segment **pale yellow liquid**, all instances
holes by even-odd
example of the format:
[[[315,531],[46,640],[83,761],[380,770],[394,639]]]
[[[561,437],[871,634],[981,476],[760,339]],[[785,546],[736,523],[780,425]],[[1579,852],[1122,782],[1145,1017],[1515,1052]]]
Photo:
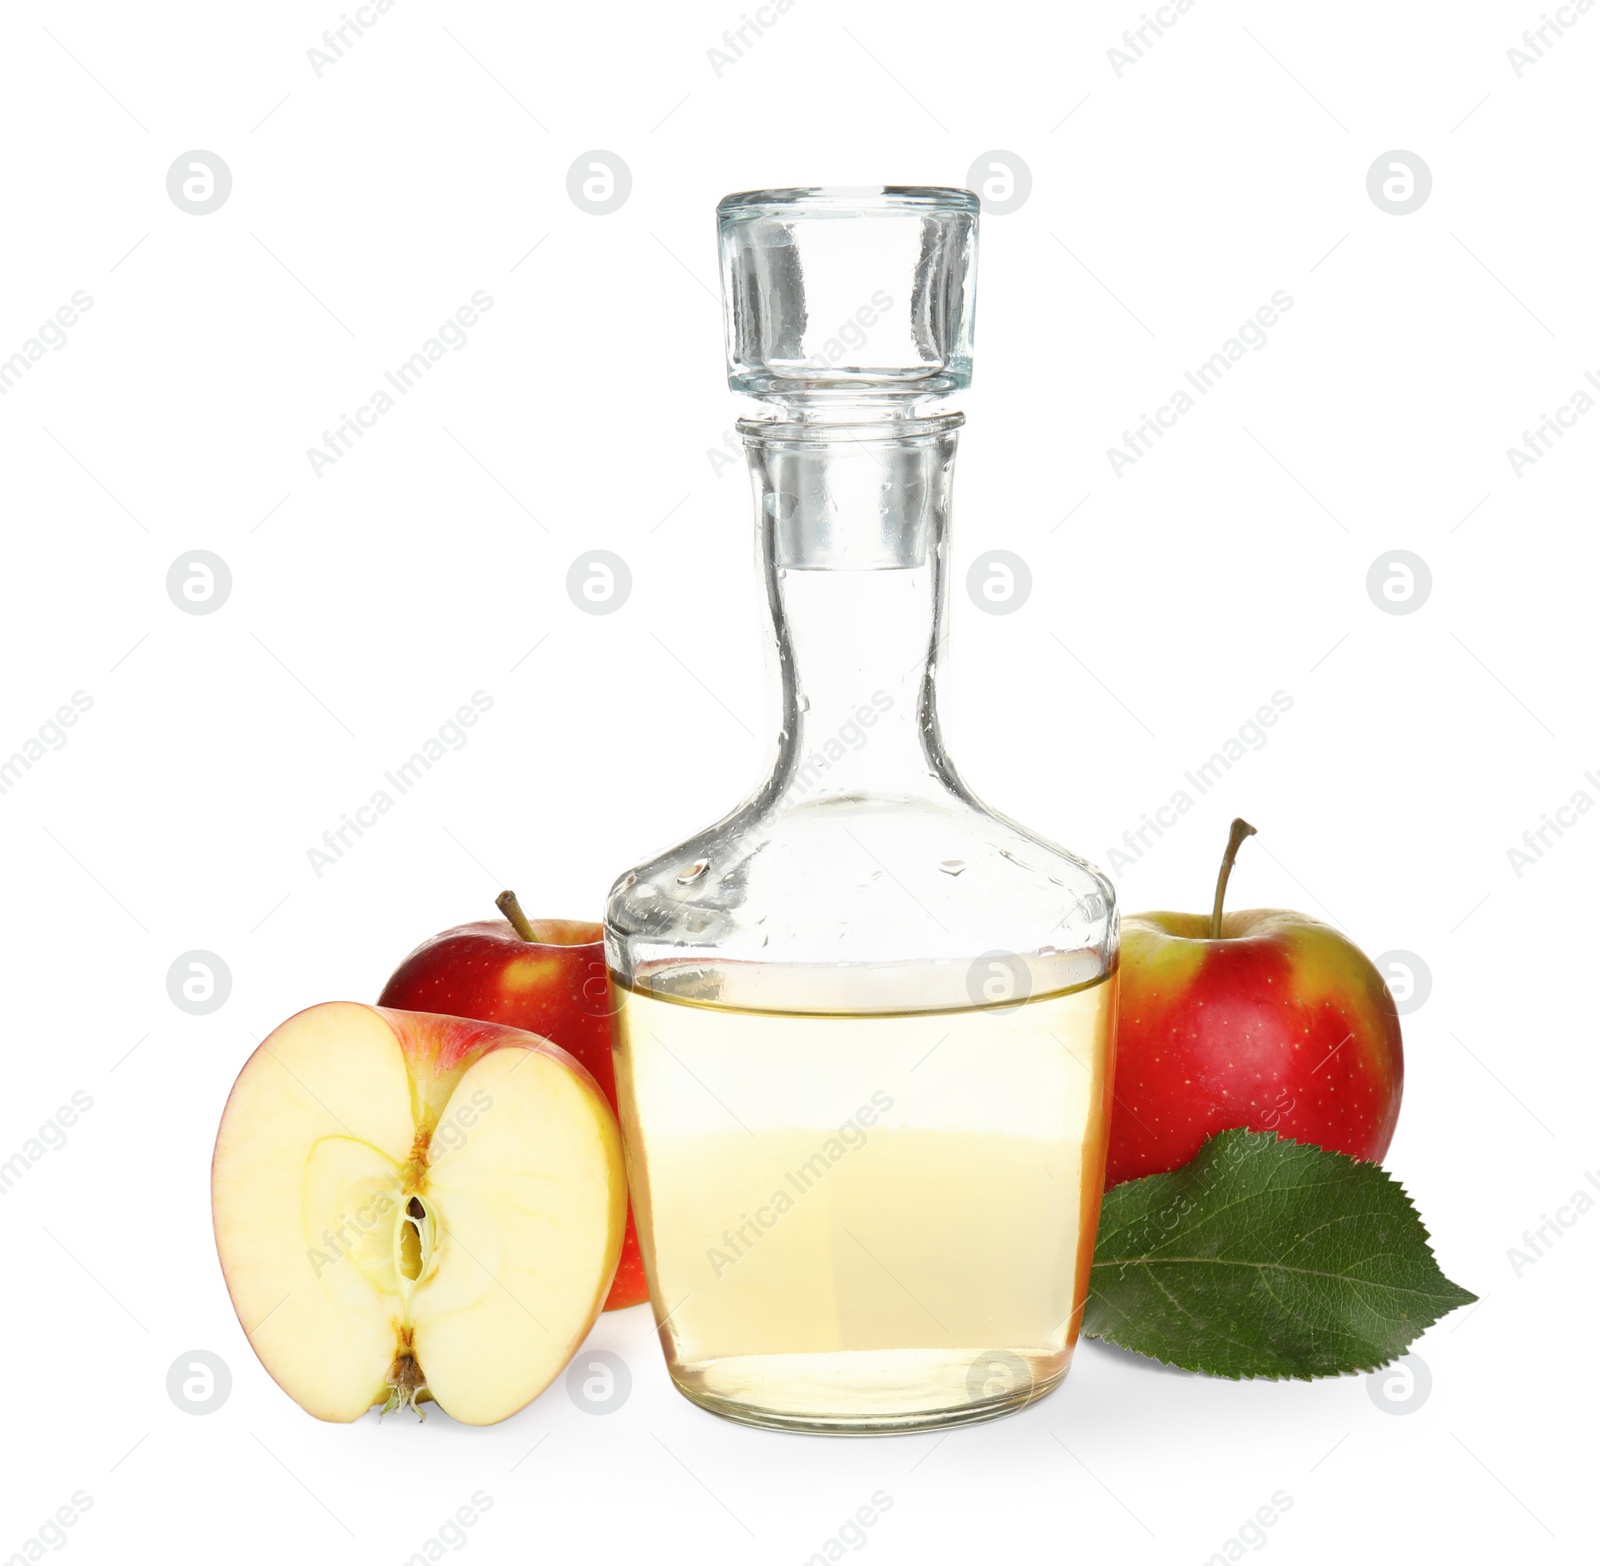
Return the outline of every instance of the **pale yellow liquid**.
[[[789,1428],[863,1433],[969,1422],[1007,1412],[1049,1391],[1066,1371],[1084,1302],[1103,1177],[1115,1003],[1115,976],[1008,1007],[868,1014],[758,1012],[617,987],[616,1065],[630,1180],[651,1293],[672,1378],[691,1400],[734,1419]]]

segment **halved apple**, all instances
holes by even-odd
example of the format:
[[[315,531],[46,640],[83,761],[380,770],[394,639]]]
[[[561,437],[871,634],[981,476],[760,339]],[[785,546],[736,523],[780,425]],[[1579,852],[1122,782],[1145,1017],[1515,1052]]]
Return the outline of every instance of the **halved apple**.
[[[595,1082],[570,1055],[536,1035],[492,1024],[345,1002],[306,1009],[279,1026],[246,1061],[224,1110],[212,1165],[213,1219],[218,1252],[234,1308],[259,1359],[282,1388],[316,1418],[350,1422],[378,1403],[390,1410],[430,1398],[462,1423],[490,1424],[519,1411],[561,1372],[593,1326],[610,1286],[622,1243],[627,1193],[620,1139],[613,1114]]]

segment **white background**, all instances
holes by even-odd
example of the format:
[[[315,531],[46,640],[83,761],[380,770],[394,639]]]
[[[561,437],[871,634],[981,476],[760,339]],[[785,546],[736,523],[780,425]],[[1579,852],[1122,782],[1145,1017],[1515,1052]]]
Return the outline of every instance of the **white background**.
[[[869,1559],[1207,1560],[1278,1490],[1293,1499],[1260,1548],[1273,1560],[1578,1559],[1590,1519],[1597,1216],[1584,1215],[1520,1275],[1506,1253],[1597,1170],[1591,916],[1600,822],[1589,813],[1518,876],[1506,852],[1600,768],[1592,689],[1597,411],[1519,477],[1505,451],[1596,373],[1594,102],[1600,11],[1586,12],[1519,77],[1506,55],[1538,7],[1428,4],[1294,8],[1200,0],[1119,76],[1107,57],[1138,5],[857,7],[801,0],[720,76],[708,58],[738,5],[552,7],[400,1],[318,77],[306,54],[340,15],[330,4],[6,7],[1,358],[81,288],[94,305],[0,400],[5,600],[0,755],[21,747],[78,690],[94,705],[0,800],[7,1018],[0,1160],[80,1090],[94,1106],[4,1194],[4,1358],[10,1429],[0,1554],[18,1550],[77,1489],[94,1500],[62,1546],[72,1560],[405,1561],[478,1489],[494,1499],[464,1545],[470,1560],[806,1561],[878,1489],[894,1503],[866,1535]],[[735,411],[724,386],[711,209],[725,191],[783,184],[963,183],[991,149],[1032,171],[1029,200],[983,222],[976,365],[958,479],[947,734],[981,796],[1098,862],[1278,689],[1294,701],[1268,742],[1118,877],[1124,909],[1205,906],[1228,818],[1254,820],[1229,903],[1292,906],[1338,922],[1365,950],[1421,955],[1433,992],[1405,1021],[1408,1085],[1390,1166],[1417,1198],[1447,1273],[1484,1298],[1419,1341],[1432,1392],[1385,1412],[1361,1377],[1298,1385],[1212,1383],[1086,1344],[1064,1389],[1018,1418],[954,1434],[856,1443],[750,1432],[698,1412],[669,1388],[645,1308],[602,1319],[593,1339],[632,1366],[633,1395],[607,1418],[580,1412],[560,1385],[500,1427],[312,1422],[260,1370],[230,1310],[210,1238],[206,1165],[224,1095],[257,1037],[309,1002],[372,998],[404,952],[513,885],[534,914],[595,916],[614,873],[722,813],[759,775],[767,734],[746,478],[710,462]],[[494,703],[469,740],[320,878],[306,852],[477,689]],[[305,453],[480,288],[494,300],[467,341],[320,478]],[[1105,454],[1278,289],[1294,299],[1267,341],[1120,478]],[[570,562],[597,547],[629,562],[633,596],[610,617],[579,614],[563,588]],[[979,614],[960,584],[989,547],[1029,562],[1033,596],[1013,615]],[[227,561],[233,590],[215,614],[181,614],[165,591],[168,566],[198,548]],[[1372,562],[1399,548],[1428,562],[1432,596],[1411,615],[1380,613],[1364,586]],[[167,1367],[196,1348],[232,1367],[227,1404],[198,1418],[168,1400]],[[229,1001],[196,1018],[167,999],[168,966],[196,947],[225,958]],[[227,162],[232,195],[205,217],[168,199],[167,168],[192,148]],[[1368,166],[1396,148],[1432,169],[1428,202],[1400,217],[1368,198]],[[593,148],[627,163],[632,195],[608,217],[575,206],[566,170]]]

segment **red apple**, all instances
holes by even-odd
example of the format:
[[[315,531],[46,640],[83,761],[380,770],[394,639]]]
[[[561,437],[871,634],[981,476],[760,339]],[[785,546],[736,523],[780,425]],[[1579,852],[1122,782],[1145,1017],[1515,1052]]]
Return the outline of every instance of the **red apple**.
[[[1403,1079],[1401,1030],[1393,1000],[1378,970],[1347,937],[1310,916],[1272,908],[1222,914],[1225,887],[1240,843],[1256,829],[1235,820],[1210,916],[1170,912],[1131,915],[1122,924],[1119,1019],[1106,1185],[1178,1168],[1193,1159],[1206,1137],[1234,1127],[1264,1130],[1364,1160],[1379,1161],[1388,1150],[1398,1117]]]
[[[615,1113],[617,1104],[611,1048],[611,1006],[600,924],[588,921],[559,919],[528,921],[512,892],[497,899],[505,919],[464,924],[436,935],[413,950],[389,978],[379,998],[378,1005],[500,1023],[540,1035],[570,1053],[595,1079]],[[630,1205],[621,1256],[605,1309],[620,1309],[643,1302],[649,1296]]]
[[[594,1080],[564,1051],[523,1031],[453,1018],[336,1002],[306,1009],[276,1029],[247,1060],[229,1096],[218,1133],[211,1175],[215,1239],[230,1297],[252,1346],[274,1379],[306,1410],[324,1421],[353,1421],[375,1405],[398,1409],[430,1399],[465,1424],[493,1424],[525,1406],[565,1368],[599,1315],[622,1246],[626,1183],[620,1131]]]

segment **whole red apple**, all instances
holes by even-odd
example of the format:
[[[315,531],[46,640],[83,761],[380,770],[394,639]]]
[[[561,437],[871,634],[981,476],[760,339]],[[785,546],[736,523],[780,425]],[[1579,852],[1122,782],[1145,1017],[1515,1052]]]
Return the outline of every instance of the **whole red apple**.
[[[506,919],[468,923],[439,933],[413,950],[390,977],[378,999],[378,1005],[503,1024],[542,1036],[574,1056],[596,1081],[615,1113],[617,1102],[612,1059],[609,989],[599,923],[560,919],[528,921],[512,892],[497,899]],[[630,1203],[621,1255],[605,1310],[621,1309],[645,1301],[648,1291]]]
[[[1222,914],[1225,887],[1240,843],[1256,829],[1235,820],[1210,916],[1158,911],[1129,917],[1122,924],[1119,1017],[1106,1184],[1173,1170],[1191,1161],[1207,1136],[1245,1126],[1370,1161],[1380,1161],[1390,1146],[1400,1107],[1403,1078],[1401,1031],[1393,1000],[1378,970],[1347,937],[1310,916],[1272,908]]]

